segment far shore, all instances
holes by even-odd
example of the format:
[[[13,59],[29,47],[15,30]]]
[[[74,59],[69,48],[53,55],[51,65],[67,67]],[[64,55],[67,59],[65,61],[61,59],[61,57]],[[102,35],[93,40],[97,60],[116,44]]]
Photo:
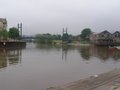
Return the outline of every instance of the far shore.
[[[78,46],[87,46],[92,45],[88,42],[86,42],[74,41],[70,43],[63,43],[62,41],[58,40],[57,41],[53,41],[53,43],[55,43],[57,45],[65,45]]]

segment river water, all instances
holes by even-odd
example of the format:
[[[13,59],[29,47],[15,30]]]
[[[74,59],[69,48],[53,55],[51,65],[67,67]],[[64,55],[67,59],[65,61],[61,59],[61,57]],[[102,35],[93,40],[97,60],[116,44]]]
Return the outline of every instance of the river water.
[[[0,49],[0,90],[44,90],[49,87],[62,85],[66,83],[79,80],[91,76],[102,73],[107,72],[116,68],[120,68],[120,50],[119,50],[115,48],[101,47],[91,46],[75,46],[77,47],[69,46],[62,47],[58,46],[52,46],[42,45],[36,46],[36,45],[32,43],[28,43],[26,47],[27,48],[22,48]]]

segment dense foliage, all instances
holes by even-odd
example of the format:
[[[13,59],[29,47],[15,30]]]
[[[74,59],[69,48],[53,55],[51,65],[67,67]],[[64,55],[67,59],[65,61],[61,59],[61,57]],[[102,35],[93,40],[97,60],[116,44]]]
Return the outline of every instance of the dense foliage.
[[[19,30],[17,28],[13,27],[8,30],[10,31],[4,30],[0,30],[0,39],[3,40],[7,40],[8,38],[15,39],[19,39]]]
[[[0,39],[6,40],[8,38],[8,34],[7,30],[1,30],[0,33]]]
[[[36,37],[36,42],[42,44],[52,44],[53,42],[53,40],[61,40],[61,35],[52,35],[48,33],[46,34],[37,34]]]
[[[13,27],[9,29],[9,38],[15,39],[19,39],[19,30],[17,28]]]
[[[92,32],[90,28],[86,28],[82,30],[81,35],[80,35],[83,40],[89,40],[89,36]]]

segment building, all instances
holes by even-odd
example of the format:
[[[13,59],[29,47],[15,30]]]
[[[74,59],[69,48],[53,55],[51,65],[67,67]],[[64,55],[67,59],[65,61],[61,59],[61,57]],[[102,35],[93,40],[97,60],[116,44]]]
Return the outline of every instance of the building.
[[[97,34],[93,33],[90,35],[90,39],[91,43],[92,43],[96,45],[100,45],[109,46],[113,46],[120,45],[120,32],[118,31],[116,31],[116,32],[112,34],[106,30],[102,32]]]
[[[0,30],[6,30],[7,28],[7,20],[4,18],[0,18]]]
[[[112,34],[112,36],[114,44],[117,44],[115,45],[119,44],[120,46],[120,32],[118,31],[116,31],[116,32]]]

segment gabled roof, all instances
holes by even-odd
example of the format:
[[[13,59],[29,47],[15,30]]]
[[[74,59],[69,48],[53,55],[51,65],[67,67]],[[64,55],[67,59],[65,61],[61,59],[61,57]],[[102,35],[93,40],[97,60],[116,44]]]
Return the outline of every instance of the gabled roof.
[[[105,33],[111,34],[111,33],[106,30],[98,34],[107,34]]]
[[[118,34],[116,33],[120,34],[120,32],[118,31],[117,31],[112,34]]]

